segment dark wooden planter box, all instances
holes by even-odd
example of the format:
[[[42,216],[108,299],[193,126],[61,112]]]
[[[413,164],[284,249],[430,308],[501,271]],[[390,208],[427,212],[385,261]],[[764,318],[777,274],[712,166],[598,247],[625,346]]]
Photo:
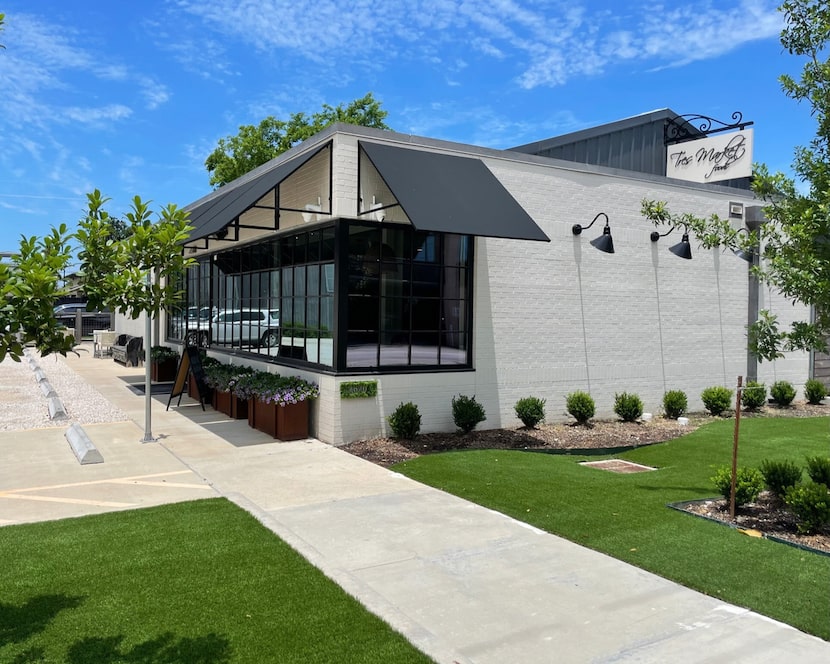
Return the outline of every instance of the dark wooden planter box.
[[[306,400],[299,403],[277,408],[277,426],[278,438],[282,440],[294,440],[307,438],[309,434],[309,401]]]
[[[227,415],[235,419],[244,419],[248,417],[248,401],[239,399],[235,394],[227,391],[219,391],[214,389],[212,395],[212,405],[214,409]]]
[[[270,435],[274,438],[281,440],[293,440],[307,438],[309,433],[309,404],[307,400],[299,403],[287,406],[278,406],[274,404],[269,404],[256,400],[250,400],[248,411],[248,424],[254,428]]]
[[[177,358],[172,358],[162,361],[151,361],[151,378],[153,382],[170,382],[175,381],[178,364]]]

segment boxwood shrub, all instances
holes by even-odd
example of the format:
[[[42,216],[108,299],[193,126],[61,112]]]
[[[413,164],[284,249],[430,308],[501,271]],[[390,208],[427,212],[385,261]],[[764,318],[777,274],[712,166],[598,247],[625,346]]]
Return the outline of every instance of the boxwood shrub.
[[[764,479],[760,471],[754,468],[742,467],[737,469],[736,480],[735,501],[736,505],[743,505],[754,502],[764,487]],[[729,502],[731,494],[731,468],[724,466],[719,468],[715,476],[711,478],[721,495]]]
[[[566,404],[567,412],[574,417],[579,424],[585,424],[595,415],[595,403],[592,397],[588,393],[581,391],[575,391],[566,396]]]
[[[533,428],[545,419],[545,406],[546,400],[535,397],[526,397],[518,400],[514,407],[515,413],[525,426],[529,428]]]
[[[643,410],[643,404],[641,398],[637,395],[632,393],[622,392],[615,395],[615,399],[614,412],[625,422],[634,422],[642,416]]]
[[[420,430],[421,422],[421,417],[417,405],[411,402],[403,403],[403,401],[387,419],[395,437],[410,440],[414,439]]]
[[[675,419],[682,416],[687,412],[688,406],[687,394],[681,390],[668,390],[663,397],[663,407],[666,418]]]
[[[714,416],[719,416],[725,411],[730,408],[732,396],[732,390],[722,386],[712,386],[704,389],[701,394],[701,399],[707,411]]]
[[[755,411],[765,405],[767,398],[767,392],[765,384],[752,380],[748,380],[741,393],[741,402],[744,409],[751,411]]]
[[[792,384],[787,381],[776,381],[770,389],[770,394],[773,400],[781,407],[786,407],[790,405],[796,396],[796,392]]]
[[[827,395],[827,390],[825,386],[821,381],[814,379],[810,379],[806,381],[804,389],[806,401],[811,404],[816,405],[820,404]]]

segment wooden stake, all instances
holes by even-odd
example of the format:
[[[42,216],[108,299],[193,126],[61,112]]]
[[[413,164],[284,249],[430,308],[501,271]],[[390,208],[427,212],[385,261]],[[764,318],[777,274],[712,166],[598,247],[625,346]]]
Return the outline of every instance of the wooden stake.
[[[731,480],[730,503],[730,518],[734,521],[736,513],[736,502],[735,498],[737,479],[737,468],[738,448],[742,393],[742,376],[738,376],[737,381],[735,415],[732,461]]]

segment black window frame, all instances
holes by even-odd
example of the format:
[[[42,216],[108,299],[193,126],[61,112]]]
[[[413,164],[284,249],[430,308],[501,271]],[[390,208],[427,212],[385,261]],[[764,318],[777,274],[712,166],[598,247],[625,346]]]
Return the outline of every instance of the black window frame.
[[[295,228],[271,236],[256,243],[200,256],[196,268],[196,275],[186,275],[183,281],[185,286],[184,311],[196,306],[220,312],[228,302],[219,302],[217,264],[255,267],[259,269],[224,274],[250,275],[280,273],[278,294],[272,293],[273,283],[269,275],[267,301],[279,298],[281,330],[288,312],[283,312],[283,269],[301,267],[307,281],[307,266],[320,265],[316,293],[292,296],[292,302],[317,303],[318,326],[322,326],[324,298],[331,297],[333,330],[328,330],[332,339],[332,365],[285,355],[271,355],[226,345],[210,345],[211,350],[278,365],[293,366],[335,375],[423,373],[468,371],[473,369],[473,348],[475,236],[458,235],[464,244],[463,265],[448,265],[443,252],[447,241],[453,234],[419,231],[409,225],[354,219],[336,219],[310,228]],[[379,332],[375,351],[376,363],[365,366],[348,366],[350,274],[350,232],[358,227],[383,237],[385,233],[405,233],[401,246],[410,247],[412,255],[400,257],[399,261],[409,278],[407,289],[399,297],[408,300],[411,309],[419,294],[411,282],[417,264],[414,238],[420,235],[428,236],[430,248],[439,258],[422,271],[437,273],[438,283],[423,288],[437,290],[437,294],[419,293],[428,303],[433,303],[440,317],[443,309],[456,303],[461,310],[460,328],[448,334],[461,335],[455,348],[464,353],[464,362],[441,363],[442,340],[448,332],[439,319],[435,330],[416,330],[411,320],[400,332],[407,334],[407,362],[383,364],[383,345]],[[413,340],[427,333],[436,334],[436,363],[413,363]],[[449,294],[444,291],[448,271],[463,272],[464,282],[459,291]],[[294,265],[297,238],[301,235],[299,239],[306,248],[302,255],[316,260]],[[379,312],[384,303],[399,298],[380,294],[374,299]],[[177,339],[175,325],[168,324],[168,340],[184,342],[184,338]],[[325,266],[333,262],[334,282],[330,285]],[[313,233],[319,246],[309,251],[308,242]],[[194,298],[190,288],[198,284],[200,295]],[[318,328],[318,339],[324,338],[322,329]],[[259,260],[253,265],[250,260],[255,254]],[[208,301],[203,300],[207,281]],[[185,313],[185,331],[189,322]],[[246,308],[246,303],[232,308]]]

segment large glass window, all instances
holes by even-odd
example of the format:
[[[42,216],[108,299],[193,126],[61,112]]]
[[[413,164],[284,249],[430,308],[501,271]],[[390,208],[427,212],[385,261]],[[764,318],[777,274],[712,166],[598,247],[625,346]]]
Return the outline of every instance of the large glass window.
[[[202,261],[188,273],[187,316],[171,327],[171,336],[185,340],[188,344],[241,350],[271,357],[283,357],[333,367],[334,293],[334,227],[289,235],[235,250],[222,252]]]
[[[350,222],[348,236],[348,261],[346,335],[346,370],[379,367],[469,366],[469,327],[467,303],[471,297],[469,271],[470,237],[416,231],[409,227]]]
[[[187,309],[179,316],[170,317],[169,337],[184,340],[189,344],[239,350],[263,356],[309,362],[341,371],[447,368],[470,367],[472,272],[472,236],[415,231],[410,225],[342,220],[339,225],[286,235],[253,245],[204,257],[187,275]],[[342,273],[336,279],[335,268],[338,241]],[[339,302],[339,321],[335,321],[335,301]]]

